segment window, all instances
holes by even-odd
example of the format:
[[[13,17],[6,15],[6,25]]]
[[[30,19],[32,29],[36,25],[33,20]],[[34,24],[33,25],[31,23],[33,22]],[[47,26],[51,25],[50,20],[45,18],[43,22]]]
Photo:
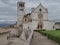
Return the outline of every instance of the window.
[[[19,4],[20,7],[24,7],[24,4]]]
[[[29,19],[28,21],[28,18],[24,18],[24,23],[28,23]]]
[[[22,4],[19,4],[19,6],[22,6]]]
[[[24,22],[28,22],[28,18],[24,18]]]
[[[27,19],[24,20],[27,21]]]
[[[23,6],[24,8],[24,3]]]
[[[20,9],[20,11],[23,11],[25,9]]]
[[[39,9],[39,11],[42,11],[42,9]]]

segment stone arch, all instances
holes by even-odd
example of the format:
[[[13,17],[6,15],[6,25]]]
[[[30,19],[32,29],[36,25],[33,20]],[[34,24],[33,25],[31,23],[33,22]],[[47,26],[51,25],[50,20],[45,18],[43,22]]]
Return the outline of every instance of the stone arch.
[[[38,27],[37,28],[41,30],[43,29],[43,22],[39,22],[38,25]]]
[[[24,23],[28,23],[29,21],[29,20],[26,16],[24,19]]]

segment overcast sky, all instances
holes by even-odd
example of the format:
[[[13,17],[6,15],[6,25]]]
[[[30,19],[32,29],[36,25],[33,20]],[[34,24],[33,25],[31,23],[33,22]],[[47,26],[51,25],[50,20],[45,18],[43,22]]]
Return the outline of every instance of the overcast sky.
[[[60,0],[22,0],[26,2],[26,12],[30,12],[32,7],[37,7],[41,2],[47,9],[48,7],[48,13],[49,11],[48,15],[50,16],[48,16],[50,20],[56,20],[60,21]],[[16,5],[18,0],[0,0],[0,22],[4,22],[9,21],[7,22],[12,21],[16,21],[17,19],[17,5]]]

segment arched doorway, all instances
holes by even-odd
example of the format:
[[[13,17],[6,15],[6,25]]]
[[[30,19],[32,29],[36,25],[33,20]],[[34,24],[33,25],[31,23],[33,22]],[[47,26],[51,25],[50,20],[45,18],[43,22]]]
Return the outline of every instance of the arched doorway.
[[[44,23],[40,22],[38,24],[38,29],[42,30],[43,28],[43,24]]]

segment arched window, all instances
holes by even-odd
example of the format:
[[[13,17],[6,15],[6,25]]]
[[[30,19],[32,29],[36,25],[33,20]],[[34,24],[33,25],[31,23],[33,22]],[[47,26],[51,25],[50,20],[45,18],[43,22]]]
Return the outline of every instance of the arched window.
[[[25,9],[20,9],[22,11]]]
[[[27,21],[27,19],[24,20]]]
[[[42,11],[42,9],[39,9],[39,11]]]
[[[27,23],[28,22],[28,18],[24,18],[24,22]]]
[[[24,7],[24,4],[19,4],[20,7]]]

